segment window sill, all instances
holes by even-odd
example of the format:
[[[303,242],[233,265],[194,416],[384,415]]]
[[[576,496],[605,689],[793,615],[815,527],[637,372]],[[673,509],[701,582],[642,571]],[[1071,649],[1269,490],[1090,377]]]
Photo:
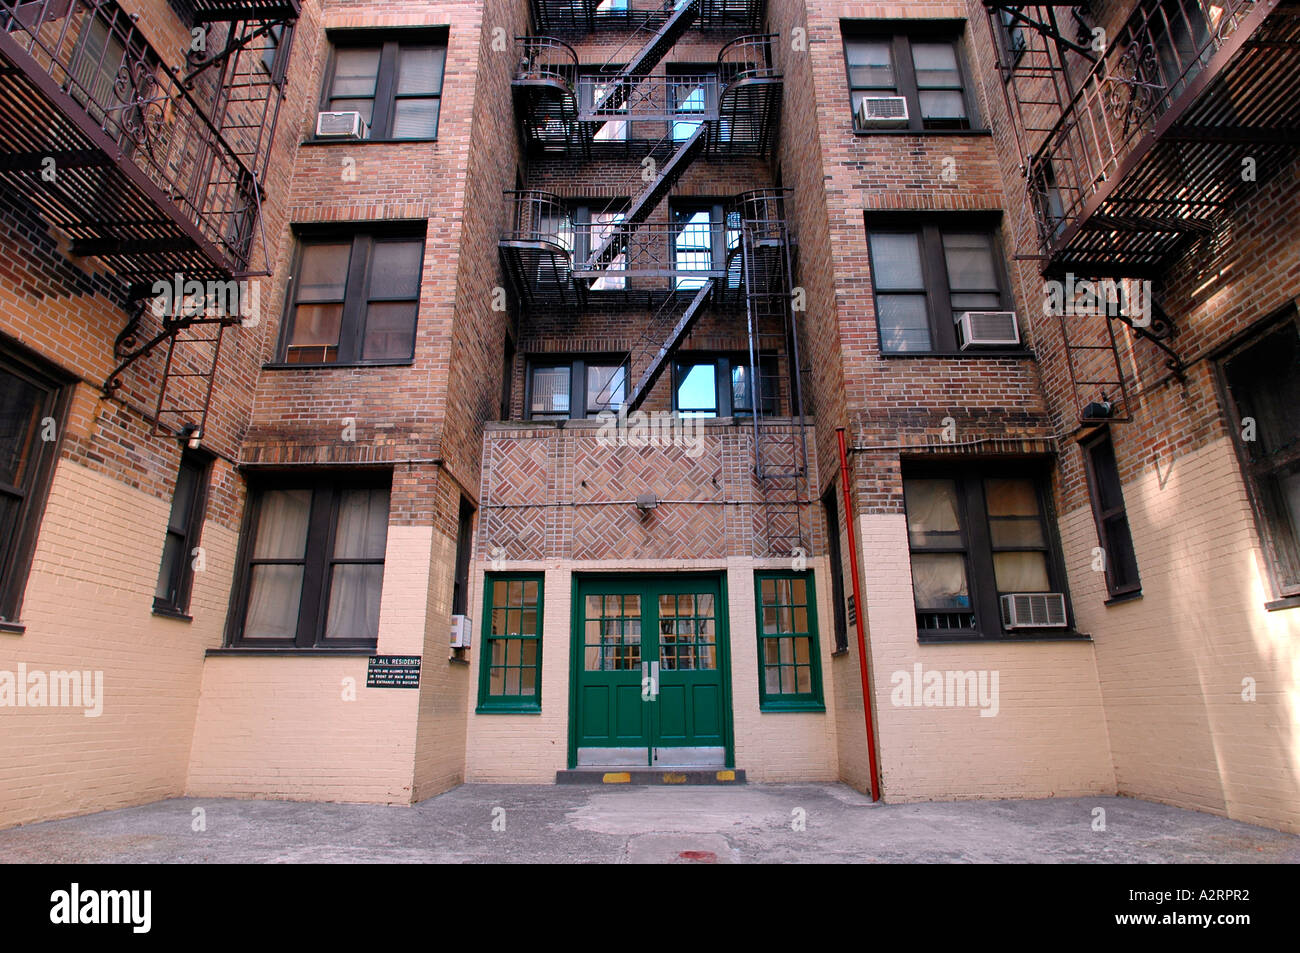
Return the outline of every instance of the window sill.
[[[1293,596],[1288,596],[1272,601],[1265,603],[1265,609],[1270,612],[1294,608],[1300,608],[1300,594]]]
[[[301,141],[300,146],[320,146],[349,145],[353,146],[379,144],[424,144],[435,143],[439,141],[437,137],[423,138],[369,138],[363,139],[341,138],[322,138],[310,137]]]
[[[178,621],[193,622],[193,617],[189,614],[178,609],[170,607],[155,605],[152,609],[152,614],[156,616],[173,619]]]
[[[944,137],[958,136],[977,137],[991,137],[993,132],[989,128],[944,130],[878,129],[865,130],[853,127],[853,135],[861,137],[888,136]]]
[[[508,706],[504,705],[480,704],[475,709],[475,714],[492,715],[540,715],[542,711],[540,704],[528,705],[514,705]]]
[[[977,635],[955,637],[951,636],[940,636],[934,637],[918,636],[918,644],[972,644],[993,643],[1000,644],[1058,642],[1092,642],[1091,635],[1070,631],[1060,631],[1056,633],[1041,631],[1033,634],[985,636]]]
[[[1120,593],[1112,596],[1103,601],[1103,605],[1108,606],[1116,605],[1141,599],[1143,595],[1141,588],[1132,591]]]
[[[771,700],[760,703],[760,713],[769,713],[808,712],[815,713],[825,713],[826,709],[824,703],[819,701],[780,701]]]
[[[832,659],[847,657],[850,653],[849,649],[847,648],[833,650],[831,654]]]
[[[210,648],[205,651],[205,657],[238,656],[277,656],[300,657],[308,656],[321,657],[350,657],[367,658],[375,653],[375,649],[343,648],[336,649],[318,648],[274,647],[258,648],[237,646],[233,647]]]
[[[1005,359],[1036,360],[1036,355],[1030,348],[1007,350],[990,349],[986,350],[969,350],[948,352],[934,351],[879,351],[879,356],[888,359],[928,358],[955,359]]]
[[[380,367],[406,367],[414,365],[414,358],[405,360],[360,362],[340,363],[305,363],[269,362],[262,365],[263,370],[283,371],[290,370],[350,369]]]
[[[17,634],[24,634],[26,630],[26,626],[21,623],[5,621],[0,621],[0,633]]]

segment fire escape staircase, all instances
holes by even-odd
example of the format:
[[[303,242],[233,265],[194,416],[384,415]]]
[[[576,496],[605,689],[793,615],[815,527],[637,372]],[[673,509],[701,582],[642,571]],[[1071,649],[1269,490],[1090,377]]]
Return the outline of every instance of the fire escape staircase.
[[[1037,253],[1045,278],[1090,281],[1156,279],[1197,241],[1206,248],[1205,282],[1215,281],[1215,235],[1236,204],[1300,154],[1300,8],[1283,0],[1137,0],[1100,49],[1093,45],[1086,5],[1059,3],[1011,5],[984,1],[1026,186],[1027,209]],[[1167,369],[1180,376],[1184,363],[1171,341],[1176,329],[1162,313],[1142,325],[1107,308],[1104,313],[1058,315],[1081,423],[1089,422],[1086,408],[1118,399],[1114,420],[1131,418],[1119,351],[1118,323],[1163,351]]]
[[[744,194],[737,200],[739,242],[720,269],[677,271],[671,262],[664,269],[641,273],[669,277],[670,290],[626,356],[627,366],[642,368],[621,406],[629,414],[639,409],[709,304],[719,302],[731,288],[733,271],[746,307],[749,340],[756,497],[767,542],[765,555],[784,556],[808,549],[809,462],[799,369],[797,318],[792,306],[792,249],[784,218],[784,191],[769,189]],[[770,36],[735,39],[720,54],[717,101],[702,111],[660,116],[669,133],[649,150],[652,160],[659,145],[673,149],[669,157],[653,166],[652,177],[611,226],[590,230],[591,248],[569,274],[580,304],[597,284],[617,274],[635,274],[639,258],[638,235],[647,228],[666,239],[658,243],[661,253],[673,247],[684,224],[647,226],[648,221],[693,162],[704,153],[725,154],[731,149],[763,154],[770,148],[782,81],[771,60]],[[524,108],[525,137],[549,152],[568,152],[576,135],[586,155],[595,129],[605,121],[627,121],[638,86],[700,14],[701,0],[664,4],[671,12],[622,69],[597,76],[602,92],[586,110],[576,92],[577,65],[571,49],[555,38],[526,38],[516,83],[516,103]],[[527,301],[529,275],[562,275],[564,253],[573,254],[575,242],[543,223],[558,217],[559,198],[527,199],[539,207],[516,212],[516,242],[503,242],[503,261]],[[791,417],[777,418],[779,379],[766,374],[764,356],[781,352],[787,356]],[[724,73],[728,49],[745,57],[761,47],[763,59]],[[727,235],[731,229],[731,216],[709,225]],[[675,136],[676,125],[694,123],[689,135]],[[612,403],[614,380],[599,399]]]
[[[267,165],[284,89],[283,78],[300,0],[193,0],[194,23],[204,25],[208,49],[189,52],[182,67],[171,66],[150,44],[138,21],[113,0],[0,0],[0,182],[23,198],[42,219],[68,237],[73,255],[97,259],[121,283],[122,300],[135,303],[132,316],[114,344],[118,364],[103,385],[109,395],[124,386],[127,369],[166,343],[168,355],[156,384],[158,396],[153,431],[158,434],[164,418],[183,416],[202,434],[220,357],[222,331],[240,317],[158,313],[147,304],[159,282],[199,282],[202,287],[270,273],[269,262],[257,269],[252,262],[255,235],[261,227],[261,181]],[[262,64],[273,53],[277,67],[269,72]]]

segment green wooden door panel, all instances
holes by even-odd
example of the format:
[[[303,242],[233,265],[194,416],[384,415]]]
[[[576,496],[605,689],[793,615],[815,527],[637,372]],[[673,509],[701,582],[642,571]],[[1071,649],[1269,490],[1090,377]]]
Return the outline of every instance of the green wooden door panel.
[[[729,747],[729,709],[725,667],[725,618],[721,582],[717,577],[611,577],[580,579],[576,587],[573,668],[575,683],[572,739],[577,748]],[[644,692],[643,677],[658,669],[657,694]]]

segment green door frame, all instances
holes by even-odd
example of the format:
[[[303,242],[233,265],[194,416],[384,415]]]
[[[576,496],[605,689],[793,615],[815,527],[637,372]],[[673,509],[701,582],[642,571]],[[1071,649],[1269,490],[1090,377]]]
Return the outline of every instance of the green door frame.
[[[578,728],[578,697],[583,658],[583,641],[581,629],[582,607],[582,583],[586,580],[625,580],[631,583],[646,583],[658,580],[680,582],[695,579],[707,579],[718,583],[717,642],[718,665],[720,670],[724,716],[725,768],[734,769],[734,712],[732,695],[728,587],[726,571],[660,572],[643,573],[629,572],[572,572],[571,579],[570,661],[567,764],[570,769],[577,768]]]

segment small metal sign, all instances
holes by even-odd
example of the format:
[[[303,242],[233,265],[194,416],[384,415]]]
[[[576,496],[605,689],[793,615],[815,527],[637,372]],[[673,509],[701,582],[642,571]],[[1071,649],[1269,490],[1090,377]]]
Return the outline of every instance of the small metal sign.
[[[421,656],[369,656],[368,660],[366,688],[419,688]]]

